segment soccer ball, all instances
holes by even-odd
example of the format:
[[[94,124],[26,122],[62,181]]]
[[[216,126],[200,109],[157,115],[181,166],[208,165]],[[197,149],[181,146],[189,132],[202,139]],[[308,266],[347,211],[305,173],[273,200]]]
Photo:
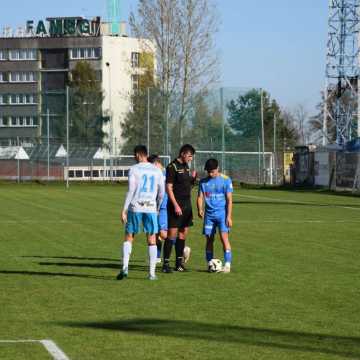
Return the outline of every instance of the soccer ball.
[[[191,248],[189,246],[185,246],[185,247],[183,251],[183,255],[184,263],[188,262],[190,257],[191,252]]]
[[[212,259],[208,264],[208,271],[211,272],[221,272],[223,270],[222,261],[218,259]]]

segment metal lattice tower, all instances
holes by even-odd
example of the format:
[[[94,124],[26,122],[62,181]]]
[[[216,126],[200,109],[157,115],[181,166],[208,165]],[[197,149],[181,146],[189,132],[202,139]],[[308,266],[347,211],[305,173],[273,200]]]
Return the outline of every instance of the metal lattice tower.
[[[120,29],[120,19],[121,21],[120,14],[120,0],[107,0],[107,12],[108,20],[110,24],[110,31],[112,35],[119,35]]]
[[[357,122],[359,110],[358,86],[359,78],[359,56],[360,0],[329,0],[328,38],[327,47],[326,78],[324,109],[324,116],[323,133],[324,131],[323,146],[327,141],[327,122],[330,117],[336,125],[336,141],[338,145],[342,146],[352,138]]]

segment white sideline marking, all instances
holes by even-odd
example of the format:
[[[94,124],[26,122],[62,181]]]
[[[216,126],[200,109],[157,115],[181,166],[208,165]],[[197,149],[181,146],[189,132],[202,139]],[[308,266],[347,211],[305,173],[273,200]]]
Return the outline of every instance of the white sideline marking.
[[[67,356],[52,340],[46,339],[44,340],[0,340],[0,343],[41,343],[52,357],[53,357],[54,360],[70,360]]]
[[[307,205],[327,206],[341,208],[349,209],[354,210],[360,210],[360,208],[355,208],[355,207],[332,204],[328,204],[326,205],[319,203],[309,202],[293,200],[281,199],[278,198],[264,197],[252,195],[246,195],[238,194],[239,197],[251,198],[258,199],[263,199],[271,201],[285,202],[290,203],[295,203]]]

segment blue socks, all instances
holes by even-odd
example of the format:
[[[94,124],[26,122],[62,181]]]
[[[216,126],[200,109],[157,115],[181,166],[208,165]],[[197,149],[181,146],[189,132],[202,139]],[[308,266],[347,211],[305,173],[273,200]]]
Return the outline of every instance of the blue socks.
[[[206,250],[206,258],[207,262],[211,261],[213,258],[213,252],[208,250]]]
[[[231,263],[232,259],[232,254],[231,250],[228,250],[224,251],[224,262],[227,263]]]

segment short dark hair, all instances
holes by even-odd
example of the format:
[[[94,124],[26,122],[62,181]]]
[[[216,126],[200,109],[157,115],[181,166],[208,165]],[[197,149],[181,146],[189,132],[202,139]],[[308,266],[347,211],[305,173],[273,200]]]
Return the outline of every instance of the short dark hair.
[[[195,154],[195,150],[193,146],[189,144],[186,144],[181,147],[179,152],[179,156],[183,153],[189,152],[193,155]]]
[[[207,160],[205,164],[204,170],[209,171],[210,171],[214,170],[218,168],[218,160],[214,158],[211,158]]]
[[[147,153],[147,149],[145,145],[137,145],[136,147],[135,145],[134,151],[134,155],[138,154],[141,155],[147,156],[148,152]]]
[[[148,158],[148,162],[152,163],[159,162],[160,162],[160,157],[156,154],[151,154]]]

